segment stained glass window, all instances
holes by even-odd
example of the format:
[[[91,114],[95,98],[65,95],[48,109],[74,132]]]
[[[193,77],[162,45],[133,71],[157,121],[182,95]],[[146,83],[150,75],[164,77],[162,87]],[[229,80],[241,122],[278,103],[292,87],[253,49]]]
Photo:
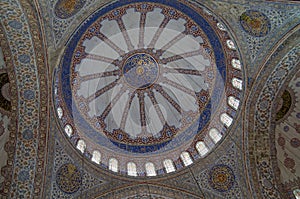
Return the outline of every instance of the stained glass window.
[[[215,143],[216,143],[221,140],[222,136],[221,134],[217,129],[214,128],[210,129],[209,134],[209,135],[213,141]]]
[[[225,31],[226,31],[226,30],[223,24],[221,23],[217,23],[217,26],[220,30]]]
[[[67,124],[64,129],[66,134],[67,134],[70,138],[73,133],[73,130],[71,126],[68,124]]]
[[[63,111],[61,107],[58,107],[57,109],[57,113],[60,120],[61,119],[63,115]]]
[[[150,162],[147,162],[145,165],[146,175],[149,176],[156,176],[156,173],[154,164]]]
[[[236,110],[238,109],[240,101],[234,97],[233,96],[229,96],[228,99],[228,104],[233,108]]]
[[[300,199],[300,189],[295,189],[293,192],[294,195],[296,199]]]
[[[93,151],[92,159],[91,160],[96,163],[99,164],[101,160],[101,156],[100,152],[95,150],[96,151]]]
[[[187,166],[193,163],[192,159],[191,158],[189,153],[187,152],[182,152],[180,156],[180,157],[183,162],[185,166]]]
[[[241,64],[240,60],[236,59],[232,59],[231,63],[232,63],[233,68],[240,70],[241,70]]]
[[[232,81],[232,85],[236,88],[240,90],[242,90],[242,80],[235,78],[233,78]]]
[[[237,50],[236,49],[234,42],[231,40],[227,40],[226,42],[228,47],[233,50]]]
[[[209,151],[207,147],[203,141],[200,141],[196,143],[196,148],[198,152],[201,156],[203,156],[209,152],[207,151]]]
[[[163,163],[167,173],[174,172],[176,170],[172,160],[169,159],[165,159]]]
[[[110,158],[109,161],[109,170],[110,170],[114,172],[118,172],[118,160],[114,158]]]
[[[136,165],[136,164],[132,162],[128,162],[130,163],[127,163],[127,171],[128,175],[133,176],[137,176]]]
[[[227,127],[229,127],[232,123],[233,119],[226,113],[222,113],[220,119],[223,124]]]
[[[86,142],[85,144],[84,140],[79,140],[77,143],[77,149],[81,151],[83,154],[86,148]]]

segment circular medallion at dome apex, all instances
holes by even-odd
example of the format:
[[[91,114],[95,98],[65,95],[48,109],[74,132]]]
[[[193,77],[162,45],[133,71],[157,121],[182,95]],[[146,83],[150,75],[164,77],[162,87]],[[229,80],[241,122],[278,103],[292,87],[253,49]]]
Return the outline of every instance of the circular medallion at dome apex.
[[[125,61],[123,65],[122,72],[126,82],[127,83],[134,88],[139,89],[144,89],[148,87],[153,84],[156,80],[158,76],[159,67],[157,63],[154,58],[150,55],[143,53],[138,53],[131,56]]]
[[[151,161],[151,175],[160,174],[189,165],[194,160],[206,154],[220,140],[232,123],[238,109],[242,94],[243,71],[236,46],[230,37],[225,26],[204,8],[187,3],[151,0],[149,1],[118,1],[100,9],[88,18],[77,30],[69,41],[59,68],[56,69],[54,88],[55,105],[62,128],[66,134],[81,152],[93,154],[94,150],[101,155],[101,160],[97,157],[97,161],[109,167],[109,161],[116,162],[121,159],[123,163],[111,167],[111,171],[118,171],[127,172],[126,162],[132,163],[135,167],[137,175],[146,175],[145,164]],[[172,160],[168,164],[173,169],[165,170],[163,163],[164,159]],[[203,140],[207,140],[201,145],[204,149],[196,148],[196,143]],[[188,156],[180,154],[188,150]],[[230,65],[238,62],[239,67]],[[213,133],[209,134],[210,129],[214,129]],[[76,143],[80,139],[80,144]]]

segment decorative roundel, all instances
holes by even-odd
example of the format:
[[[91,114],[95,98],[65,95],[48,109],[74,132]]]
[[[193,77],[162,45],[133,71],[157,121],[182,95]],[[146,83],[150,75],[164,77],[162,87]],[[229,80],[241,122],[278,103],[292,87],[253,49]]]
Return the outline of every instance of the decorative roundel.
[[[266,36],[269,32],[271,28],[271,23],[269,19],[266,15],[259,11],[253,10],[247,10],[247,11],[243,13],[240,17],[240,23],[243,29],[249,34],[256,37],[261,37]]]
[[[80,10],[84,5],[86,2],[86,0],[58,0],[55,5],[54,12],[56,16],[62,19],[66,19],[71,17],[75,15],[76,13],[80,11]]]
[[[134,176],[152,176],[172,172],[190,164],[196,159],[203,157],[220,141],[232,124],[241,103],[243,86],[243,68],[235,43],[230,37],[225,26],[210,11],[198,5],[165,0],[151,0],[142,2],[138,0],[121,0],[108,5],[98,10],[81,25],[69,40],[59,67],[55,71],[54,91],[55,107],[63,132],[68,136],[76,148],[96,163],[115,172],[119,172]]]
[[[209,183],[212,188],[220,192],[224,192],[228,191],[232,188],[234,184],[235,178],[234,174],[232,170],[229,166],[222,164],[218,165],[215,165],[209,172]]]
[[[292,138],[290,142],[291,146],[295,148],[296,148],[300,147],[300,140],[297,138]]]
[[[159,66],[155,60],[152,56],[144,53],[135,53],[126,60],[122,68],[123,77],[124,77],[126,83],[135,89],[144,89],[150,86],[155,83],[155,82],[158,77]]]
[[[56,176],[56,182],[59,188],[64,192],[70,194],[74,193],[79,190],[80,187],[82,183],[82,177],[80,172],[77,167],[73,164],[72,163],[68,163],[63,165],[58,169]]]

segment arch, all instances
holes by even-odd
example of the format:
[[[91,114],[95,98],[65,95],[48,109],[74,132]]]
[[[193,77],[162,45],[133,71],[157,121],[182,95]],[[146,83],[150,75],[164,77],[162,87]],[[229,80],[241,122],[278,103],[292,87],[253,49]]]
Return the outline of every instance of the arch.
[[[101,153],[99,151],[95,150],[96,151],[93,151],[92,159],[91,160],[96,163],[99,164],[100,164],[101,158]]]
[[[228,99],[228,104],[233,108],[236,110],[237,110],[239,106],[240,100],[232,96],[229,96]]]
[[[222,113],[220,117],[221,122],[227,127],[228,127],[232,124],[233,120],[232,116],[231,118],[227,113]]]
[[[221,133],[215,128],[211,128],[213,129],[210,129],[209,134],[210,138],[212,139],[214,143],[216,143],[220,141],[222,137]]]
[[[282,181],[280,173],[280,165],[278,162],[278,158],[276,147],[276,136],[275,131],[276,125],[273,124],[276,112],[276,108],[275,104],[277,95],[284,91],[287,85],[295,74],[299,69],[299,59],[295,59],[299,50],[298,44],[295,42],[298,37],[296,33],[291,31],[291,34],[287,34],[276,46],[268,51],[274,52],[267,57],[265,63],[261,68],[260,72],[256,78],[260,80],[251,90],[247,99],[247,109],[248,111],[244,120],[247,121],[243,134],[244,138],[243,147],[247,147],[250,152],[244,155],[249,161],[249,172],[247,169],[248,175],[257,180],[252,183],[248,183],[248,187],[254,186],[252,193],[257,198],[265,198],[268,193],[277,198],[291,198],[292,192],[289,188],[285,186],[285,182]],[[265,176],[261,174],[261,167],[263,163],[265,171],[266,168],[270,172],[268,176],[268,181],[272,183],[272,187],[265,187],[263,181],[264,183]],[[290,188],[297,185],[293,183],[289,183]],[[261,154],[265,154],[262,158]],[[259,143],[256,139],[259,138]]]
[[[82,152],[80,153],[84,153],[84,152],[86,148],[86,142],[85,144],[84,140],[79,140],[77,143],[77,144],[76,148]]]
[[[233,87],[238,88],[236,89],[242,90],[243,81],[240,79],[234,77],[232,80],[232,83]]]
[[[176,170],[173,162],[171,159],[165,159],[163,162],[163,164],[165,168],[167,173],[174,172]]]
[[[146,175],[149,176],[156,176],[157,174],[156,175],[155,165],[151,162],[147,162],[145,165]]]
[[[127,165],[127,174],[131,176],[137,176],[136,165],[134,162],[128,162]]]
[[[196,148],[199,154],[202,156],[206,155],[209,151],[209,150],[203,141],[200,141],[196,143]]]
[[[184,165],[187,166],[192,164],[193,162],[193,161],[190,156],[191,155],[187,152],[182,152],[180,156],[181,160],[182,160]]]
[[[110,158],[109,161],[109,170],[110,170],[114,172],[118,172],[118,160],[114,158]]]

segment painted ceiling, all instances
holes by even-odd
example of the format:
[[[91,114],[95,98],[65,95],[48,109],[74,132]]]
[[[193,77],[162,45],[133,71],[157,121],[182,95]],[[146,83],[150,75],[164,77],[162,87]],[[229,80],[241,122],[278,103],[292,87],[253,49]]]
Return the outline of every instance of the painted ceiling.
[[[92,0],[37,0],[33,1],[3,0],[0,4],[0,36],[1,40],[0,57],[0,169],[0,198],[212,198],[296,198],[300,191],[300,169],[299,165],[300,127],[299,97],[300,79],[299,71],[300,65],[300,3],[295,1],[237,1],[233,0],[211,1],[126,0],[122,1]]]

